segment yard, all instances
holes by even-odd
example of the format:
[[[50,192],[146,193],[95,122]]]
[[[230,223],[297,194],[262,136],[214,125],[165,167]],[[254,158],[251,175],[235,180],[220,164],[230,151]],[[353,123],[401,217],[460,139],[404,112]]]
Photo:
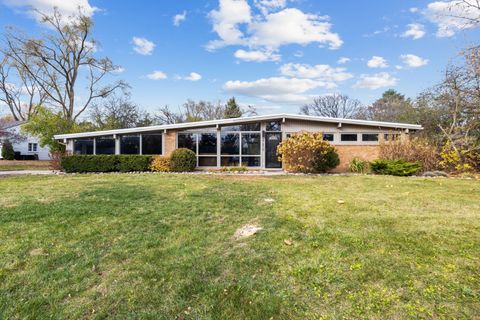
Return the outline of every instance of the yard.
[[[225,319],[322,319],[345,318],[394,319],[417,318],[476,318],[480,312],[480,182],[473,180],[407,178],[365,176],[347,177],[332,176],[320,177],[279,176],[275,177],[135,174],[114,174],[110,175],[38,176],[0,178],[0,318],[43,319],[58,318]],[[235,230],[248,223],[264,227],[257,235],[239,240],[232,239]]]

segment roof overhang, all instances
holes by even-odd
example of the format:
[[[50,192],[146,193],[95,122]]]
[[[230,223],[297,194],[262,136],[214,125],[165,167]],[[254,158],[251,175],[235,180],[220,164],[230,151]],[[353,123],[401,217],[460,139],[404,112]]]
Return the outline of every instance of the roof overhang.
[[[67,139],[82,138],[104,136],[123,134],[131,134],[165,130],[197,128],[245,123],[263,121],[285,120],[283,119],[306,121],[340,124],[345,124],[396,129],[423,130],[422,125],[374,121],[324,117],[290,114],[276,114],[272,115],[264,115],[238,118],[234,118],[204,121],[183,123],[132,128],[87,132],[55,135],[54,138],[58,140]]]

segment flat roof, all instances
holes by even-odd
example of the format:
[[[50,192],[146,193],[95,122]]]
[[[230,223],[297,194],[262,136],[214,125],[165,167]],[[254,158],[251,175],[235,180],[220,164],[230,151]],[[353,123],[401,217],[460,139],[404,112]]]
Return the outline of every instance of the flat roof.
[[[129,134],[163,130],[197,128],[221,125],[228,125],[240,123],[244,123],[262,121],[269,121],[286,119],[293,120],[297,120],[317,122],[348,124],[375,127],[381,127],[399,129],[423,130],[421,125],[401,123],[374,121],[352,119],[334,118],[316,116],[289,114],[273,114],[271,115],[263,115],[247,117],[233,118],[213,120],[162,125],[158,125],[152,126],[110,130],[97,131],[55,135],[54,138],[58,140],[65,139],[92,137],[120,134]]]

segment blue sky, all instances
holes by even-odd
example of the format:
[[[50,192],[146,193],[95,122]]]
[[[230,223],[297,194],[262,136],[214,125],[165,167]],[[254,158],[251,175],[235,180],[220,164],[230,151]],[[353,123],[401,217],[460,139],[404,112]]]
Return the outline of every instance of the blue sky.
[[[442,15],[450,1],[414,0],[391,1],[379,0],[358,1],[268,0],[155,1],[57,0],[0,0],[0,26],[15,25],[30,33],[42,33],[43,27],[36,20],[29,7],[48,12],[53,4],[67,13],[79,5],[91,14],[95,22],[94,37],[101,44],[95,54],[108,56],[123,69],[115,76],[127,81],[131,87],[132,99],[149,111],[165,104],[175,108],[187,99],[216,101],[235,96],[240,103],[255,105],[261,114],[282,112],[297,113],[300,106],[318,95],[340,92],[367,103],[374,101],[387,89],[393,88],[411,97],[438,82],[447,63],[456,57],[460,49],[479,38],[479,31],[475,27]]]

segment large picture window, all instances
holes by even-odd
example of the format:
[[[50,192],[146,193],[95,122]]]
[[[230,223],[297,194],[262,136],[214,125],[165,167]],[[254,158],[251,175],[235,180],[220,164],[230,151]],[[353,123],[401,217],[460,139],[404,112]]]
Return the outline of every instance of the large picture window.
[[[139,154],[140,152],[140,137],[137,135],[124,135],[126,136],[121,136],[120,141],[120,153],[123,154]]]
[[[239,155],[239,147],[240,143],[239,140],[240,136],[239,133],[222,133],[221,136],[221,154],[224,155]]]
[[[96,154],[115,154],[115,139],[112,137],[100,137],[96,138]]]
[[[79,140],[75,140],[74,143],[74,154],[83,155],[90,155],[94,153],[94,140],[92,139],[81,139]]]
[[[199,155],[216,155],[217,153],[217,137],[216,133],[202,133],[204,134],[200,134],[199,145]]]
[[[161,155],[162,153],[162,134],[142,134],[142,154],[147,155]]]
[[[189,149],[196,153],[196,134],[190,133],[179,133],[177,137],[178,147],[179,148],[184,148]]]

